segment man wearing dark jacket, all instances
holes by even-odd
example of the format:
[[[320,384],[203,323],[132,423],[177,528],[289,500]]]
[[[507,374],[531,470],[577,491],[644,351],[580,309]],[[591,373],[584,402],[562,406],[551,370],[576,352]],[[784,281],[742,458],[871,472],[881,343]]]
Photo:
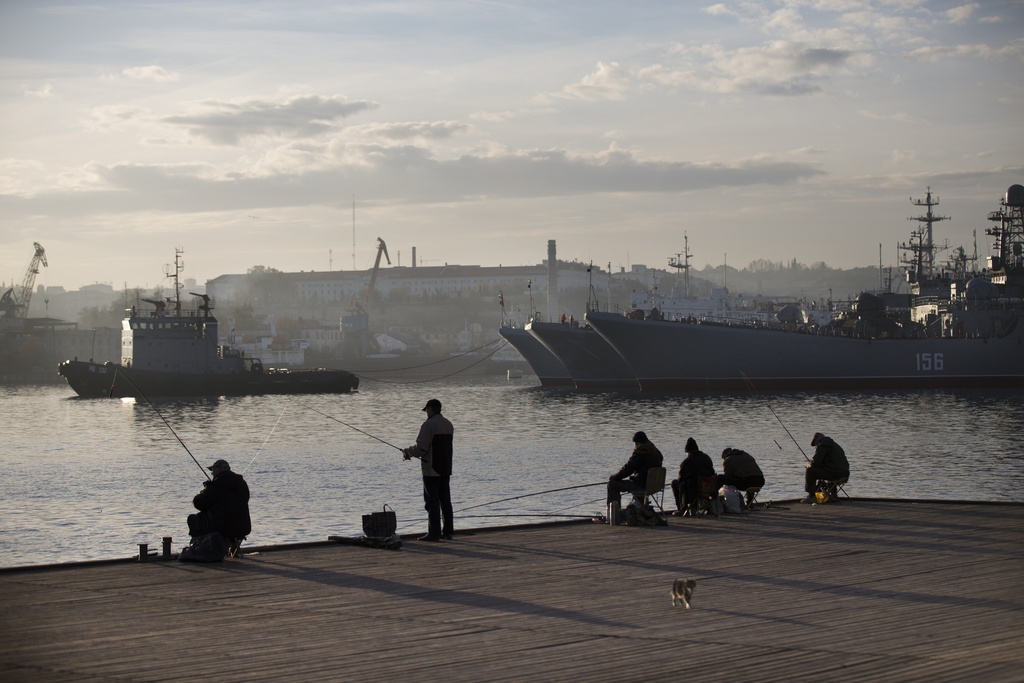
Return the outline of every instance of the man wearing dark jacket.
[[[812,438],[811,445],[816,449],[814,455],[805,472],[805,491],[808,495],[800,502],[805,503],[816,503],[815,491],[818,480],[837,481],[848,479],[850,472],[849,464],[844,451],[833,439],[821,433],[815,433]]]
[[[678,517],[697,500],[698,486],[699,477],[715,477],[716,473],[713,462],[708,455],[699,449],[693,437],[687,439],[684,449],[686,456],[680,465],[679,479],[673,480],[671,485],[678,509],[672,513]]]
[[[623,467],[609,478],[607,489],[607,502],[621,504],[621,492],[646,491],[647,474],[649,469],[662,466],[663,458],[662,454],[648,438],[644,431],[637,431],[633,437],[634,448],[630,457]]]
[[[746,452],[738,449],[726,448],[722,454],[724,474],[718,475],[717,482],[718,486],[730,485],[741,491],[746,491],[751,488],[760,488],[764,486],[765,480],[762,472],[753,456]],[[747,501],[748,508],[752,501],[752,494],[748,492]]]
[[[193,505],[200,512],[191,514],[187,518],[190,536],[200,537],[216,531],[221,533],[228,541],[242,541],[251,531],[251,522],[248,505],[250,495],[248,487],[243,477],[239,474],[232,472],[227,461],[220,459],[208,467],[213,476],[212,480],[203,481],[204,489],[193,498]]]
[[[454,428],[451,422],[442,415],[442,403],[437,399],[429,399],[423,409],[428,418],[422,423],[414,445],[402,450],[404,459],[418,458],[421,462],[425,507],[428,514],[428,533],[418,540],[435,542],[443,539],[451,540],[453,536],[453,508],[451,500],[450,485],[453,463],[453,442]]]

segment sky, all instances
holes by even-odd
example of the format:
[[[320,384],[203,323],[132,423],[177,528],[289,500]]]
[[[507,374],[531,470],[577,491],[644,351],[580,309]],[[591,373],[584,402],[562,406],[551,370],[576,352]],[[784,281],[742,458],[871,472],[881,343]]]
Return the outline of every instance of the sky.
[[[556,240],[558,258],[626,270],[637,264],[664,267],[688,245],[694,267],[792,261],[842,268],[898,264],[898,245],[908,241],[928,187],[939,199],[935,241],[989,255],[988,219],[1010,185],[1024,183],[1024,1],[1014,0],[968,2],[919,0],[559,1],[420,0],[315,2],[95,0],[89,3],[3,0],[0,11],[0,283],[21,283],[39,241],[48,258],[35,283],[72,289],[97,282],[130,287],[166,285],[165,268],[182,249],[185,276],[203,281],[260,266],[286,271],[362,270],[371,267],[382,237],[393,265],[410,266],[414,246],[419,264],[533,265],[546,259],[548,240]]]

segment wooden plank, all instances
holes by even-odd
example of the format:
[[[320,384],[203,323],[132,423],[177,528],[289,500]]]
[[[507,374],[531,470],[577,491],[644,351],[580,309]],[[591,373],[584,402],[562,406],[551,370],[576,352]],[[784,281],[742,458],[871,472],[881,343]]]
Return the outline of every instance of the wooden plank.
[[[1,639],[0,674],[5,681],[176,680],[191,666],[201,666],[205,676],[224,681],[331,681],[357,678],[363,681],[559,680],[617,681],[656,676],[755,677],[761,681],[835,677],[878,681],[1011,679],[1022,671],[1022,590],[1024,506],[856,501],[826,506],[792,506],[715,519],[671,518],[669,527],[635,528],[586,524],[480,531],[438,545],[407,541],[401,552],[334,544],[296,549],[261,549],[245,558],[216,565],[151,562],[0,572]],[[681,576],[698,580],[692,609],[672,608],[669,596],[671,581]]]

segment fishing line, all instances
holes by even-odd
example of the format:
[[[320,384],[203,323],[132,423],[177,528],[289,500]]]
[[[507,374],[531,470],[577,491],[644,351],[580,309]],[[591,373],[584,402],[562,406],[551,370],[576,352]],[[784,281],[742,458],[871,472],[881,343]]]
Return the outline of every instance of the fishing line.
[[[404,449],[376,436],[354,426],[344,422],[309,405],[299,402],[299,404],[308,409],[347,427],[398,450],[403,451]],[[411,456],[415,458],[419,456]]]
[[[608,483],[603,481],[595,483],[572,486],[533,493],[524,494],[517,496],[511,497],[463,508],[454,512],[459,513],[485,506],[516,500],[523,498],[557,492],[603,485]]]
[[[448,357],[435,361],[405,368],[398,368],[383,370],[362,371],[357,373],[360,378],[387,384],[407,385],[424,383],[437,381],[458,375],[489,359],[499,351],[510,345],[503,339],[498,339],[477,348],[456,356]],[[369,377],[362,373],[371,372],[384,372],[393,373],[405,370],[422,368],[460,358],[500,342],[502,344],[475,362],[454,372],[438,376],[433,376],[419,380],[394,380],[383,378]]]
[[[261,445],[252,459],[245,467],[240,474],[244,474],[250,466],[251,466],[273,434],[284,415],[286,408],[281,410],[281,413],[277,421],[265,440]]]
[[[186,451],[208,480],[211,478],[207,470],[201,465],[170,424],[149,398],[126,376],[115,366],[114,371],[114,376],[112,379],[109,396],[113,398],[114,384],[118,374],[143,398],[160,418],[167,427]]]
[[[809,463],[811,461],[801,447],[798,441],[793,436],[781,419],[772,408],[766,399],[765,401],[765,405],[789,436],[803,456]],[[748,387],[748,389],[752,395],[754,386],[752,381],[741,371],[740,373]]]

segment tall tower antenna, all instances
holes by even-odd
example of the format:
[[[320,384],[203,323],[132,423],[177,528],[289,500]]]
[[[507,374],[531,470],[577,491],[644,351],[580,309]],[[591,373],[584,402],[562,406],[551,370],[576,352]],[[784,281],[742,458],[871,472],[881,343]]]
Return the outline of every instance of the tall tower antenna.
[[[357,270],[356,269],[356,239],[355,216],[355,200],[353,194],[352,203],[352,251],[353,271]]]
[[[926,187],[926,200],[910,198],[911,203],[917,206],[927,207],[925,215],[910,217],[906,220],[916,221],[922,224],[921,228],[912,232],[910,243],[900,245],[901,249],[910,252],[910,257],[904,260],[904,264],[912,267],[917,277],[924,279],[931,278],[934,274],[936,252],[945,247],[934,244],[932,223],[950,219],[948,216],[938,216],[933,214],[932,207],[939,205],[939,199],[936,195],[933,199],[930,187]]]

